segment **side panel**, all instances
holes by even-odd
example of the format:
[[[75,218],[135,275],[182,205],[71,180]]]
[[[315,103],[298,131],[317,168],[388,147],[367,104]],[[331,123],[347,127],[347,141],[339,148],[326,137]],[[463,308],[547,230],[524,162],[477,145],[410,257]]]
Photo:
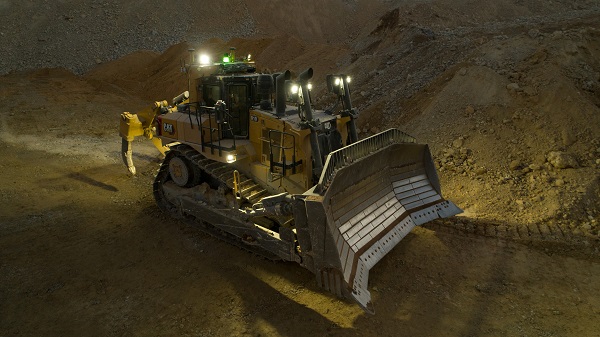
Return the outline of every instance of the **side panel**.
[[[186,113],[174,112],[159,116],[157,126],[160,130],[159,135],[165,145],[171,142],[179,142],[186,143],[191,145],[198,146],[202,143],[202,134],[198,124],[204,127],[208,127],[210,122],[208,118],[202,115],[197,121],[195,115],[190,116]],[[204,142],[206,143],[210,142],[210,132],[206,129],[204,129]],[[212,140],[215,141],[219,140],[218,132],[214,131],[212,135]],[[212,125],[216,127],[216,123],[213,116],[212,119]]]
[[[251,170],[262,183],[268,186],[273,190],[279,192],[285,192],[298,194],[302,193],[311,187],[306,173],[311,171],[306,168],[311,166],[310,157],[305,154],[311,152],[306,150],[307,136],[310,130],[297,130],[290,127],[289,123],[267,112],[256,110],[250,110],[250,141],[256,150],[257,156],[257,161],[253,163]],[[274,153],[273,162],[281,163],[283,159],[282,154],[282,150],[278,146],[285,146],[286,164],[292,164],[293,161],[302,162],[295,169],[296,173],[292,173],[292,169],[287,170],[285,176],[281,176],[281,169],[278,167],[274,167],[274,172],[271,172],[271,150]],[[272,142],[273,146],[269,146]],[[272,130],[276,132],[269,132]]]

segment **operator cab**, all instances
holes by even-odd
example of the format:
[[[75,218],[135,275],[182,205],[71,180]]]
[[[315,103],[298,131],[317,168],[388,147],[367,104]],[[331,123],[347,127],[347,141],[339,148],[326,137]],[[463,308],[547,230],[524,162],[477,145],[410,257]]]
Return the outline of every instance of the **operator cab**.
[[[216,75],[199,78],[200,83],[198,87],[198,101],[201,102],[201,106],[214,109],[219,100],[225,103],[226,112],[223,122],[225,123],[221,137],[225,139],[247,139],[249,135],[249,110],[253,102],[253,79],[257,75],[228,76]]]
[[[221,139],[234,139],[238,140],[249,139],[250,120],[276,119],[288,124],[298,130],[307,128],[304,122],[305,117],[298,105],[287,105],[287,103],[294,103],[294,97],[284,96],[284,108],[282,113],[277,114],[274,106],[269,103],[267,107],[263,106],[265,100],[271,101],[275,89],[270,87],[268,97],[263,97],[259,91],[261,85],[259,77],[270,77],[275,78],[279,74],[270,75],[251,73],[251,74],[244,73],[240,74],[216,74],[198,78],[198,101],[209,111],[216,108],[215,106],[219,100],[224,101],[226,110],[221,135]],[[315,110],[312,116],[320,121],[318,132],[319,146],[324,160],[329,153],[342,147],[346,141],[338,130],[335,115],[323,111]]]

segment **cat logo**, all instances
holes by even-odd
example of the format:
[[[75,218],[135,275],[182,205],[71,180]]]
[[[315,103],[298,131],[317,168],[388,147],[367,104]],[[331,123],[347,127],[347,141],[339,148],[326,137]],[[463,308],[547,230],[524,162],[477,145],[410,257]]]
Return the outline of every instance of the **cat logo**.
[[[165,123],[163,123],[163,131],[167,133],[174,134],[174,128],[173,124]]]

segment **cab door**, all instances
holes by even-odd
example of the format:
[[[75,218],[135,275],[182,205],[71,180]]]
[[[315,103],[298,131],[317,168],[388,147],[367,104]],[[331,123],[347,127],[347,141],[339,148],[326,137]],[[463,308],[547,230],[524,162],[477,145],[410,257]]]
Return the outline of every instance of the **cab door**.
[[[230,129],[225,136],[227,138],[248,138],[249,132],[249,109],[250,105],[249,98],[249,92],[247,84],[240,84],[232,83],[227,86],[227,92],[228,96],[226,102],[229,114],[228,119]]]

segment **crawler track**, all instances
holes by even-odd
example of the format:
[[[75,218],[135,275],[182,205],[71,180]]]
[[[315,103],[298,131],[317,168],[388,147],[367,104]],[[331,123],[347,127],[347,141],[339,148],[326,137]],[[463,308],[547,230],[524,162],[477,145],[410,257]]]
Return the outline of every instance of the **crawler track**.
[[[173,217],[181,220],[188,224],[199,228],[214,237],[236,246],[244,250],[273,261],[282,260],[280,257],[264,249],[257,245],[248,244],[241,238],[218,228],[214,223],[210,223],[204,218],[200,218],[190,213],[184,212],[181,208],[169,201],[165,195],[163,185],[170,180],[169,169],[169,161],[176,156],[183,156],[199,169],[210,175],[214,179],[218,180],[223,185],[230,189],[233,189],[233,173],[234,169],[225,164],[208,159],[190,147],[185,145],[176,145],[170,149],[160,167],[153,184],[153,191],[155,199],[160,209],[168,213]],[[243,200],[251,204],[270,194],[251,179],[240,173]],[[198,207],[202,208],[212,214],[219,214],[220,210],[206,203],[198,203]],[[221,215],[224,223],[231,219],[226,215]]]

